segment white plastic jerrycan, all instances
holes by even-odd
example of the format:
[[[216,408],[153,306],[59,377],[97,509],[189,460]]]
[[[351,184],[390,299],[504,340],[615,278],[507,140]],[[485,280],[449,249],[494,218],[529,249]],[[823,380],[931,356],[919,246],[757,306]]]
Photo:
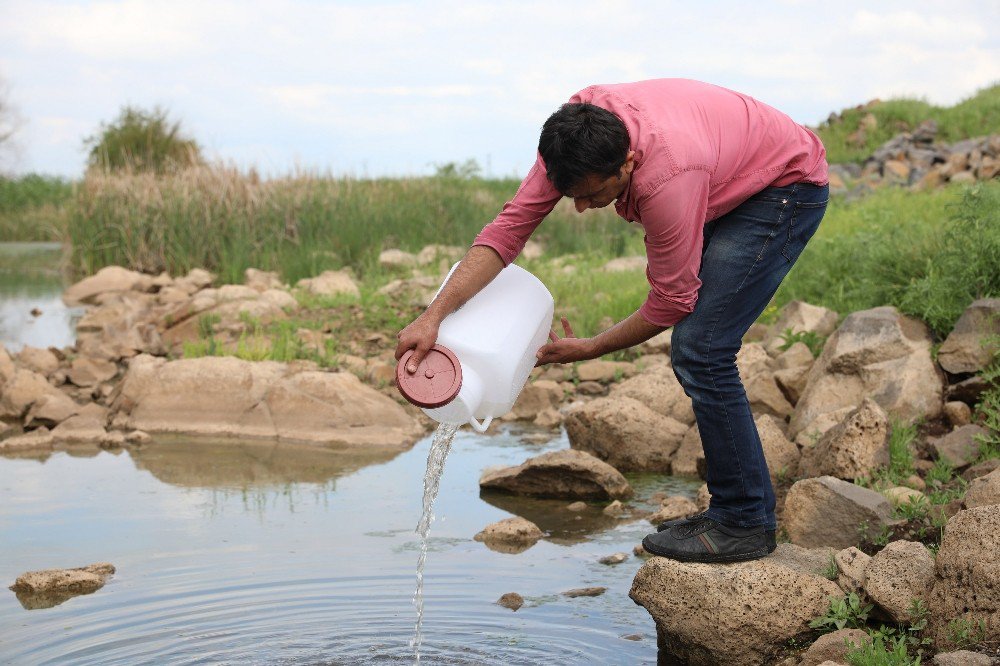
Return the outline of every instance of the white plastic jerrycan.
[[[421,362],[414,374],[405,369],[412,350],[403,355],[397,366],[397,385],[402,395],[439,423],[460,425],[469,422],[476,431],[485,432],[493,418],[508,413],[525,384],[536,361],[536,353],[547,341],[554,309],[553,298],[541,281],[524,269],[512,264],[502,270],[494,280],[461,307],[442,321],[437,342]],[[446,279],[447,283],[458,264],[454,264]]]

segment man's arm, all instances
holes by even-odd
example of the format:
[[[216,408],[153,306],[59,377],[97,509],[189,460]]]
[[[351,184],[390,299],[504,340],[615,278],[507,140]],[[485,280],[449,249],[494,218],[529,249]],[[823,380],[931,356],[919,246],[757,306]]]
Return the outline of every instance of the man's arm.
[[[431,347],[436,343],[440,325],[444,318],[456,310],[480,291],[495,278],[504,267],[502,259],[494,249],[484,246],[473,246],[468,251],[442,289],[440,293],[419,317],[397,335],[399,341],[394,356],[398,361],[409,348],[415,350],[407,365],[407,370],[412,373]]]

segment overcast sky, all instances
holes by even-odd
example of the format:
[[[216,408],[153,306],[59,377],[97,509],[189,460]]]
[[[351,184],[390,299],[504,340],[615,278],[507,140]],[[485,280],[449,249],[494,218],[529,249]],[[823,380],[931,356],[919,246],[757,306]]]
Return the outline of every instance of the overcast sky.
[[[540,124],[560,103],[586,85],[664,77],[691,77],[739,90],[783,110],[800,122],[813,125],[835,110],[877,97],[916,96],[949,105],[1000,79],[1000,2],[989,0],[841,2],[777,1],[682,2],[651,0],[517,2],[466,0],[451,2],[150,0],[93,2],[0,0],[0,75],[22,119],[16,169],[78,177],[85,159],[81,141],[128,104],[166,107],[206,149],[207,155],[274,174],[297,168],[361,175],[430,173],[434,164],[475,158],[494,175],[523,174],[532,163]]]

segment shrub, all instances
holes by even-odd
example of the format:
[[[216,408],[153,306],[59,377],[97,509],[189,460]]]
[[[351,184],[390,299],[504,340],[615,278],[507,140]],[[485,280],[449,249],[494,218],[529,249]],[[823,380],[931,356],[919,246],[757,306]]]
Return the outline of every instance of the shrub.
[[[158,107],[149,112],[135,107],[125,106],[115,121],[102,125],[99,133],[84,140],[85,148],[89,149],[88,166],[105,171],[129,170],[162,173],[202,163],[200,147],[194,140],[183,135],[179,122],[169,120],[166,111]]]

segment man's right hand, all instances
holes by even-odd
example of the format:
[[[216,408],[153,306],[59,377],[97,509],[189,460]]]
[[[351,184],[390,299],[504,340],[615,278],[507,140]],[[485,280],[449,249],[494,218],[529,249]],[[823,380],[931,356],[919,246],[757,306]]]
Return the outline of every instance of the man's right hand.
[[[440,323],[426,312],[397,334],[399,341],[394,355],[397,362],[409,349],[414,349],[414,353],[408,361],[406,369],[411,374],[415,372],[420,363],[437,340]]]

